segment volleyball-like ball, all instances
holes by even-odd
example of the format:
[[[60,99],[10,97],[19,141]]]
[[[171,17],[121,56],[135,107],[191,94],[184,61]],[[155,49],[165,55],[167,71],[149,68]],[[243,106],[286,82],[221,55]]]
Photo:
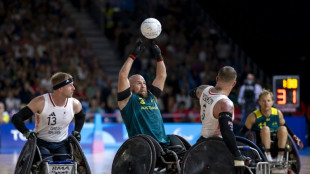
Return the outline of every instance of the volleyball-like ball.
[[[157,19],[153,18],[148,18],[144,20],[141,25],[141,31],[142,35],[149,39],[153,39],[157,38],[160,34],[162,29],[161,28],[161,24]]]

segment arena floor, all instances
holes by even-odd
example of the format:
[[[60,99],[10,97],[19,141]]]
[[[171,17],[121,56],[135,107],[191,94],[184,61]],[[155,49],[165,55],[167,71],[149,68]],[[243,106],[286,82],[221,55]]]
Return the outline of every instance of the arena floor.
[[[110,174],[111,172],[111,167],[114,156],[117,150],[118,149],[105,149],[104,153],[100,154],[94,154],[90,152],[91,151],[87,149],[83,151],[85,152],[85,153],[92,171],[92,174]],[[0,173],[3,174],[13,174],[14,172],[15,165],[18,158],[19,153],[21,149],[0,149]],[[310,147],[307,148],[300,151],[301,159],[301,166],[302,164],[301,173],[299,174],[310,174]]]

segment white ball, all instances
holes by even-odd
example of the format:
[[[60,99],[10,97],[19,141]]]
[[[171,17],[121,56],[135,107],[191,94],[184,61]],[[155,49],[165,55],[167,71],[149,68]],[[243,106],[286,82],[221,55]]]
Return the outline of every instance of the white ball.
[[[161,24],[157,19],[153,18],[148,18],[144,20],[141,25],[141,31],[142,35],[149,39],[154,39],[160,35],[162,29],[161,28]]]

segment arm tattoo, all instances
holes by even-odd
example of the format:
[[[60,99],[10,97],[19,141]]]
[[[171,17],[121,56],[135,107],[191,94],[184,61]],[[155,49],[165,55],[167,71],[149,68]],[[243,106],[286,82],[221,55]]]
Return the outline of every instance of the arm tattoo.
[[[196,95],[197,95],[203,91],[203,90],[209,86],[210,85],[199,85],[201,86],[197,87],[196,91]]]

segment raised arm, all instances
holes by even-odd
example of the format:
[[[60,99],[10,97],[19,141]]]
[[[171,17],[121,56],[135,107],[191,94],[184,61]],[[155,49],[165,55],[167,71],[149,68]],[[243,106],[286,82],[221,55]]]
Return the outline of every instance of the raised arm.
[[[133,63],[136,58],[140,52],[141,50],[141,46],[142,42],[140,38],[137,42],[134,50],[129,56],[123,65],[119,73],[118,82],[118,105],[121,111],[124,108],[128,102],[129,98],[131,95],[130,89],[130,85],[128,77],[130,71]]]
[[[162,92],[164,88],[164,84],[167,76],[166,67],[164,63],[160,48],[156,45],[154,41],[152,41],[152,45],[151,45],[153,52],[154,53],[157,60],[156,76],[152,84],[153,86],[159,88]]]

